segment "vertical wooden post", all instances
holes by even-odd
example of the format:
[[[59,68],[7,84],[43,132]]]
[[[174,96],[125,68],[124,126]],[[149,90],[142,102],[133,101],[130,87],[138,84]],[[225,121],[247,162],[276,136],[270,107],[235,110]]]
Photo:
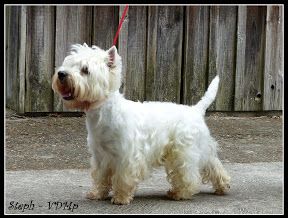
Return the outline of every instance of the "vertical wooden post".
[[[238,28],[237,37],[238,35],[237,46],[236,71],[235,88],[235,96],[234,107],[235,111],[258,111],[262,110],[263,92],[263,83],[264,61],[265,35],[266,6],[239,6],[238,21]]]
[[[147,39],[151,39],[148,44],[149,44],[147,52],[147,69],[146,84],[147,100],[169,101],[177,103],[180,103],[181,78],[182,52],[183,28],[183,19],[184,11],[182,6],[160,6],[156,9],[154,5],[149,8],[149,23],[153,25],[148,26],[149,35]],[[155,11],[157,14],[152,16]],[[155,22],[157,23],[155,29]]]
[[[265,58],[264,81],[263,110],[282,110],[283,85],[284,73],[284,52],[283,35],[284,37],[283,29],[284,31],[283,22],[284,22],[283,17],[284,13],[283,6],[267,6],[266,32],[266,39]]]
[[[119,10],[117,6],[97,6],[93,7],[93,17],[92,38],[92,44],[97,46],[105,50],[109,49],[112,45],[114,36],[117,30],[118,24]]]
[[[20,39],[19,58],[18,64],[19,68],[19,103],[18,112],[20,113],[24,113],[25,111],[25,67],[26,47],[26,38],[27,30],[26,32],[27,20],[27,6],[21,6],[20,21]]]
[[[118,52],[122,59],[122,84],[120,90],[120,92],[125,94],[126,93],[125,88],[126,90],[126,77],[127,61],[127,57],[128,39],[128,34],[129,28],[128,30],[129,24],[129,9],[128,12],[125,17],[121,30],[119,34],[118,43]],[[125,7],[125,6],[120,6],[119,11],[119,22],[121,18]],[[114,34],[115,35],[116,31]],[[118,25],[117,26],[118,28]]]
[[[206,80],[208,69],[208,52],[209,22],[209,6],[187,6],[185,20],[186,18],[185,27],[185,38],[183,76],[183,103],[190,105],[197,103],[201,98],[204,94],[206,90]]]
[[[146,52],[147,20],[147,7],[141,6],[130,6],[129,9],[129,21],[128,25],[129,32],[128,30],[127,47],[127,59],[125,95],[127,98],[136,101],[144,101],[145,95],[145,84],[146,62]]]
[[[25,112],[47,112],[52,111],[53,105],[53,96],[51,86],[51,77],[54,64],[54,10],[55,8],[51,6],[31,6],[27,8],[27,24],[26,57],[26,82],[25,105]]]
[[[6,106],[14,110],[18,110],[18,104],[19,98],[18,94],[19,87],[18,64],[18,55],[19,49],[18,51],[19,41],[19,13],[22,7],[18,6],[5,6],[6,24],[5,52],[6,58],[5,68],[6,72],[5,71],[6,95]]]
[[[209,110],[226,111],[233,111],[234,100],[235,68],[236,45],[237,15],[237,6],[210,6],[210,23],[209,46],[209,65],[208,86],[217,73],[220,77],[220,82],[218,91],[216,99],[213,104],[209,108]]]

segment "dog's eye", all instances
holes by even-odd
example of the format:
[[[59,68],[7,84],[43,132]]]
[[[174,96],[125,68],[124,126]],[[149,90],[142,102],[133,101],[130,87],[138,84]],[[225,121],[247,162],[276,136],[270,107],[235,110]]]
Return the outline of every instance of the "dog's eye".
[[[81,73],[87,75],[89,74],[88,68],[87,67],[83,67],[81,70]]]

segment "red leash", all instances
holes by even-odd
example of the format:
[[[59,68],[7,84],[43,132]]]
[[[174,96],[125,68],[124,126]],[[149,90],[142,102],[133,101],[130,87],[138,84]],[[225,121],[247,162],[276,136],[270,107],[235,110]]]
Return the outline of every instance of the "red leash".
[[[123,23],[124,21],[124,19],[127,13],[128,9],[128,7],[130,6],[126,5],[122,14],[122,15],[118,28],[115,36],[113,41],[113,45],[117,45],[116,44],[118,37],[120,31]]]

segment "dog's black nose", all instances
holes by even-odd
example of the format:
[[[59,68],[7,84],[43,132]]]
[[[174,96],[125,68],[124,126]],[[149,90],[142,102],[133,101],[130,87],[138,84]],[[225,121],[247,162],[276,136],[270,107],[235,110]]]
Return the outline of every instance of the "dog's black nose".
[[[63,82],[67,75],[68,74],[64,71],[59,71],[58,73],[58,77],[61,83],[62,82]]]

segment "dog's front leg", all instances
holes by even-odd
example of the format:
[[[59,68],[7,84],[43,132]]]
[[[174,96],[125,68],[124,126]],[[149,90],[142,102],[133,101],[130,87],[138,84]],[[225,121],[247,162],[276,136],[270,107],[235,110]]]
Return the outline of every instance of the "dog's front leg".
[[[125,205],[130,203],[133,199],[137,184],[137,178],[136,178],[133,176],[126,175],[117,173],[118,174],[113,175],[112,182],[113,191],[114,195],[111,200],[112,203],[116,204]]]
[[[104,169],[98,169],[95,167],[93,167],[92,170],[91,174],[93,181],[93,186],[91,190],[86,194],[86,198],[93,200],[95,199],[98,200],[103,200],[107,199],[108,196],[112,186],[111,180],[112,174],[112,170],[108,167]]]

